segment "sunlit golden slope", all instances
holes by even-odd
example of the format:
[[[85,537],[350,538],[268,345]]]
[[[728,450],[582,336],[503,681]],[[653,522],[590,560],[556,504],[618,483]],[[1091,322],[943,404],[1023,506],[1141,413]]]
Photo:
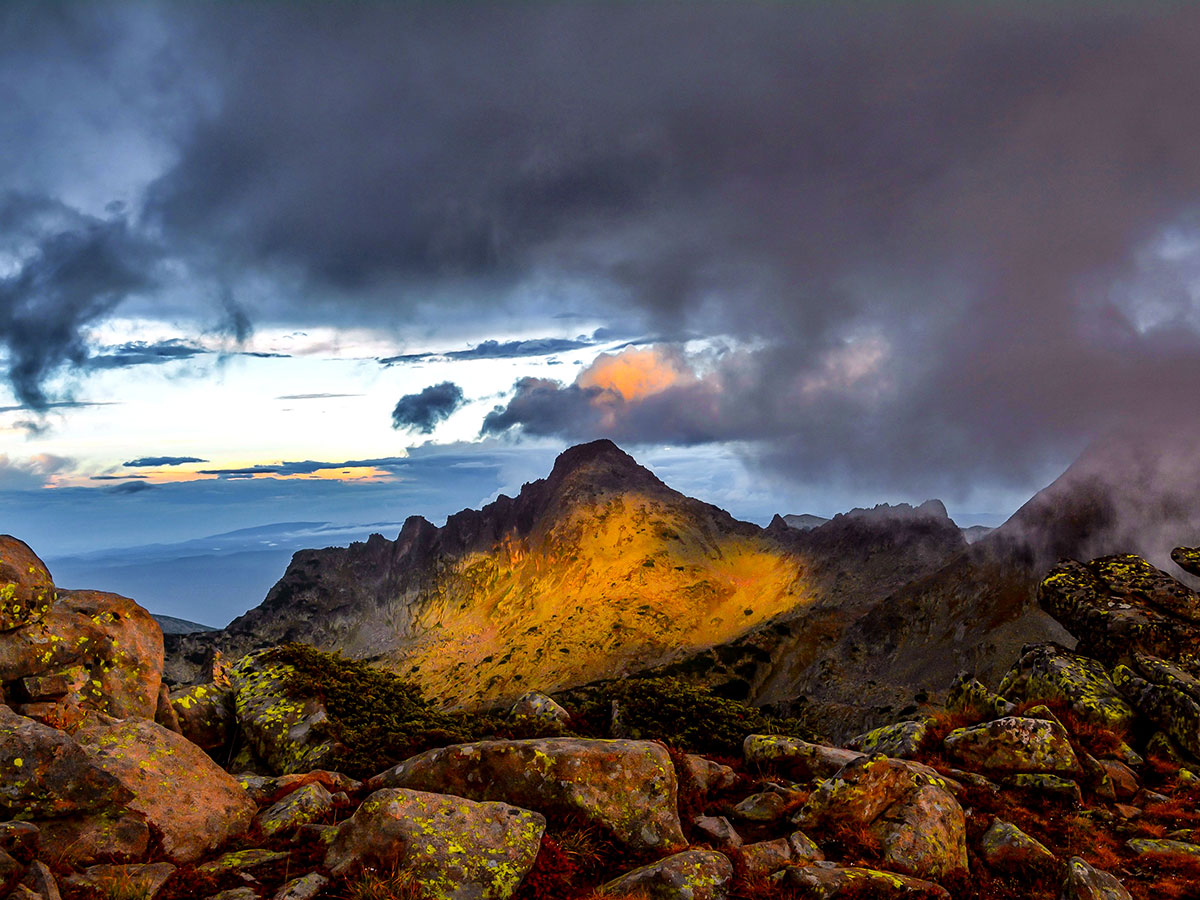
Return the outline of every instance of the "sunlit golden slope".
[[[767,620],[810,604],[815,593],[803,580],[812,566],[776,534],[673,490],[609,441],[596,441],[563,451],[547,478],[525,484],[515,498],[503,495],[479,510],[462,510],[439,527],[418,516],[409,517],[395,541],[377,535],[348,547],[300,551],[262,604],[214,635],[189,635],[173,643],[169,668],[175,681],[201,680],[214,649],[233,657],[257,648],[297,640],[392,667],[447,704],[478,704],[509,699],[529,689],[552,690],[672,661],[733,639]]]
[[[576,503],[544,535],[528,538],[509,537],[490,550],[472,552],[444,564],[424,599],[412,629],[420,639],[391,656],[398,671],[411,672],[430,696],[469,703],[517,695],[528,689],[550,690],[656,664],[727,640],[776,615],[794,608],[804,597],[799,560],[759,536],[731,533],[682,506],[643,494],[610,494],[585,504]]]

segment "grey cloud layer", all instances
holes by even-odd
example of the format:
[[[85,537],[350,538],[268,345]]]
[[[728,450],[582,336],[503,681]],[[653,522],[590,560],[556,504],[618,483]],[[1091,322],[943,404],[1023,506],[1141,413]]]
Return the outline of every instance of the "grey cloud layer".
[[[630,311],[666,333],[731,334],[757,349],[718,360],[712,376],[653,397],[613,404],[598,418],[585,388],[524,381],[486,428],[654,442],[752,439],[764,461],[811,478],[851,473],[921,490],[969,479],[1019,480],[1123,420],[1168,417],[1190,407],[1200,372],[1195,210],[1200,199],[1199,11],[1181,5],[1010,4],[978,7],[784,4],[518,5],[163,6],[140,14],[160,25],[178,102],[162,133],[178,157],[150,186],[141,218],[174,254],[218,263],[228,281],[287,272],[289,288],[259,302],[264,314],[293,321],[390,322],[428,303],[432,285],[448,315],[508,302],[530,319],[579,308]],[[0,295],[0,328],[24,402],[44,403],[39,381],[55,364],[81,360],[76,323],[105,314],[119,293],[147,276],[109,251],[88,293],[58,287]],[[842,385],[822,368],[848,343],[870,340],[887,349],[874,380]],[[21,302],[47,305],[64,330],[22,337]],[[1147,249],[1169,228],[1178,236],[1171,259]],[[105,246],[135,237],[117,218]],[[251,324],[230,314],[235,333]]]
[[[194,463],[202,463],[208,461],[200,458],[181,456],[152,456],[148,457],[140,457],[136,459],[124,462],[123,466],[129,468],[173,466]],[[124,477],[135,477],[133,476],[120,476]]]

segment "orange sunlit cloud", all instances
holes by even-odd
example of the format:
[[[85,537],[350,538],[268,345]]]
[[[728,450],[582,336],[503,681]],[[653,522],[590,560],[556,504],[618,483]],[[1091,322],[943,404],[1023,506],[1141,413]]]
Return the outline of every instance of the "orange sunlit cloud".
[[[637,400],[676,386],[693,383],[697,380],[695,373],[689,370],[678,355],[651,347],[646,349],[630,348],[614,355],[602,354],[577,376],[576,383],[581,388],[597,387],[615,392],[627,401]]]
[[[266,473],[253,476],[257,478],[273,478],[279,480],[369,481],[388,480],[395,480],[395,474],[384,469],[370,466],[351,467],[320,469],[310,473]]]

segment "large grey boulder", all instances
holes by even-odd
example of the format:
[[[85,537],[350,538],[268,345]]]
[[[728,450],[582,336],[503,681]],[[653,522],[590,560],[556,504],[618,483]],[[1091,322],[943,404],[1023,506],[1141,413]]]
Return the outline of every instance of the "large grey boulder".
[[[546,824],[543,815],[499,802],[477,802],[453,796],[386,787],[370,795],[349,820],[340,826],[326,853],[325,866],[335,874],[351,873],[360,866],[397,867],[411,874],[423,890],[438,900],[506,900],[517,889],[537,856]]]
[[[429,792],[443,792],[478,800],[498,800],[553,816],[579,816],[602,827],[628,848],[659,851],[685,844],[678,814],[676,774],[666,747],[648,741],[551,738],[511,741],[487,741],[459,745],[428,751],[405,761],[370,780],[367,788],[397,787]]]

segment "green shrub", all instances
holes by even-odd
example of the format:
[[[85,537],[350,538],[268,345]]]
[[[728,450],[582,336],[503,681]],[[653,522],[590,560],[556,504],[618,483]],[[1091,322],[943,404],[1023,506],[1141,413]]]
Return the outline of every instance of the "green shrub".
[[[752,705],[719,696],[710,690],[673,677],[635,677],[604,684],[577,701],[576,726],[597,736],[613,736],[611,725],[613,702],[617,704],[620,734],[637,739],[659,740],[678,749],[715,754],[740,755],[744,738],[750,733],[777,733],[806,737],[809,733],[798,721],[770,716]]]
[[[293,669],[284,686],[296,698],[316,697],[324,703],[330,719],[321,726],[324,732],[346,747],[329,765],[355,777],[368,777],[403,759],[432,748],[491,738],[536,737],[566,733],[563,729],[535,722],[517,722],[500,715],[442,712],[425,698],[418,686],[389,671],[295,642],[271,650],[271,661]]]

